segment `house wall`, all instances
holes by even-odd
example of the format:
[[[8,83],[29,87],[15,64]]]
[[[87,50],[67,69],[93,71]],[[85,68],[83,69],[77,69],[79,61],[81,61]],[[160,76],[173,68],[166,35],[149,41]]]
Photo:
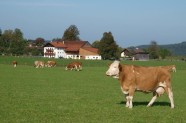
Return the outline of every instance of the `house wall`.
[[[89,55],[84,57],[86,58],[84,59],[89,60],[87,59],[94,60],[101,60],[101,56],[97,55]]]
[[[60,58],[61,57],[66,58],[67,56],[64,50],[65,49],[60,48],[50,47],[44,47],[44,57],[53,58]],[[52,52],[47,52],[48,49],[54,51]]]
[[[67,54],[66,57],[68,59],[81,59],[80,56],[81,55],[71,54]]]
[[[55,48],[54,53],[55,51],[55,58],[66,58],[66,54],[64,50],[65,49],[59,48]]]
[[[99,55],[97,53],[91,52],[84,49],[80,48],[79,53],[81,56],[92,55]]]
[[[149,59],[149,54],[137,54],[134,56],[135,60],[144,61],[150,60]]]
[[[79,52],[79,56],[80,55],[82,59],[94,59],[101,60],[101,56],[98,54],[94,52],[93,52],[80,48]]]
[[[126,52],[121,52],[121,56],[122,58],[129,57],[129,56],[124,53]]]
[[[44,47],[44,57],[53,58],[55,57],[54,47]],[[47,52],[47,50],[51,50],[51,52]]]

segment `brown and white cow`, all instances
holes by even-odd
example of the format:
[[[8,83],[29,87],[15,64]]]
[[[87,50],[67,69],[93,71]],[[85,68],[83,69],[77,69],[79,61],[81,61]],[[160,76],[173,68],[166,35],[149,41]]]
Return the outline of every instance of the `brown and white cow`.
[[[46,65],[44,66],[49,67],[55,67],[56,66],[56,62],[54,61],[47,61]]]
[[[67,65],[66,64],[65,70],[75,70],[79,71],[82,70],[82,63],[80,62],[75,61],[77,62],[72,62]]]
[[[43,68],[44,66],[44,62],[42,61],[35,61],[34,63],[34,67],[39,68]]]
[[[14,61],[12,62],[14,69],[17,65],[17,61]]]
[[[130,65],[123,65],[118,61],[114,61],[110,66],[106,73],[107,76],[118,76],[119,74],[119,79],[122,92],[123,92],[126,97],[126,107],[132,108],[133,106],[132,102],[134,93],[136,91],[148,92],[146,93],[152,92],[153,94],[153,96],[151,100],[148,104],[147,107],[151,106],[157,98],[157,97],[161,95],[165,92],[167,93],[170,100],[171,106],[171,108],[174,108],[173,91],[172,93],[171,82],[171,74],[170,69],[165,68],[161,67],[146,67]]]

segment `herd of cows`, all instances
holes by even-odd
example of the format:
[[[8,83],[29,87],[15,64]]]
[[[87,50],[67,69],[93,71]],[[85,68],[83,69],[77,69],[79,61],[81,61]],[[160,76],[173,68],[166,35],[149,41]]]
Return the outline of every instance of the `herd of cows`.
[[[169,98],[171,106],[171,108],[174,108],[174,104],[173,95],[171,84],[171,74],[172,72],[176,72],[176,67],[175,65],[163,66],[149,67],[130,65],[125,65],[120,63],[120,61],[115,61],[109,65],[109,69],[105,72],[107,76],[111,76],[118,79],[120,82],[121,89],[126,99],[126,107],[130,108],[134,107],[132,102],[135,91],[139,91],[147,93],[153,93],[153,97],[152,98],[148,104],[147,107],[149,107],[154,103],[157,98],[166,92]],[[42,61],[35,61],[34,63],[34,67],[36,68],[51,67],[55,67],[57,62],[53,61],[47,61],[46,63]],[[82,63],[77,61],[73,62],[72,62],[67,65],[66,64],[65,70],[74,70],[78,71],[82,70]],[[14,61],[12,63],[14,67],[16,67],[18,62]]]
[[[34,67],[37,68],[51,67],[55,67],[56,65],[56,61],[46,61],[48,62],[40,61],[34,61]],[[66,65],[65,70],[74,70],[78,71],[82,70],[82,63],[77,61],[73,61],[75,62],[70,62],[70,63]],[[13,61],[12,63],[15,68],[17,65],[17,61]]]

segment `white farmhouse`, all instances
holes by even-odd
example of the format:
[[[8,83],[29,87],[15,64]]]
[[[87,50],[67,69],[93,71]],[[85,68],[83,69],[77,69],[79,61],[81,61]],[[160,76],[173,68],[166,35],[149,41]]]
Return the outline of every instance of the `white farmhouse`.
[[[50,42],[44,45],[44,57],[53,58],[58,58],[75,59],[86,59],[97,60],[101,60],[101,56],[98,53],[98,49],[92,47],[88,41],[52,41],[54,42]]]

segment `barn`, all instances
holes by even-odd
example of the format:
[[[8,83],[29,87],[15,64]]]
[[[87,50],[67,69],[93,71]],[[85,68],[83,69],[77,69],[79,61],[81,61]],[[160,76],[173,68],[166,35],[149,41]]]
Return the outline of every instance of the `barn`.
[[[91,44],[87,41],[51,41],[53,42],[49,42],[44,45],[44,57],[53,58],[58,58],[75,59],[86,59],[97,60],[101,60],[101,56],[99,55],[98,50],[97,48],[93,48]]]
[[[121,54],[121,58],[125,59],[126,60],[134,60],[145,61],[149,60],[149,53],[144,51],[143,50],[138,48],[128,49],[126,49],[126,48],[122,50]]]

